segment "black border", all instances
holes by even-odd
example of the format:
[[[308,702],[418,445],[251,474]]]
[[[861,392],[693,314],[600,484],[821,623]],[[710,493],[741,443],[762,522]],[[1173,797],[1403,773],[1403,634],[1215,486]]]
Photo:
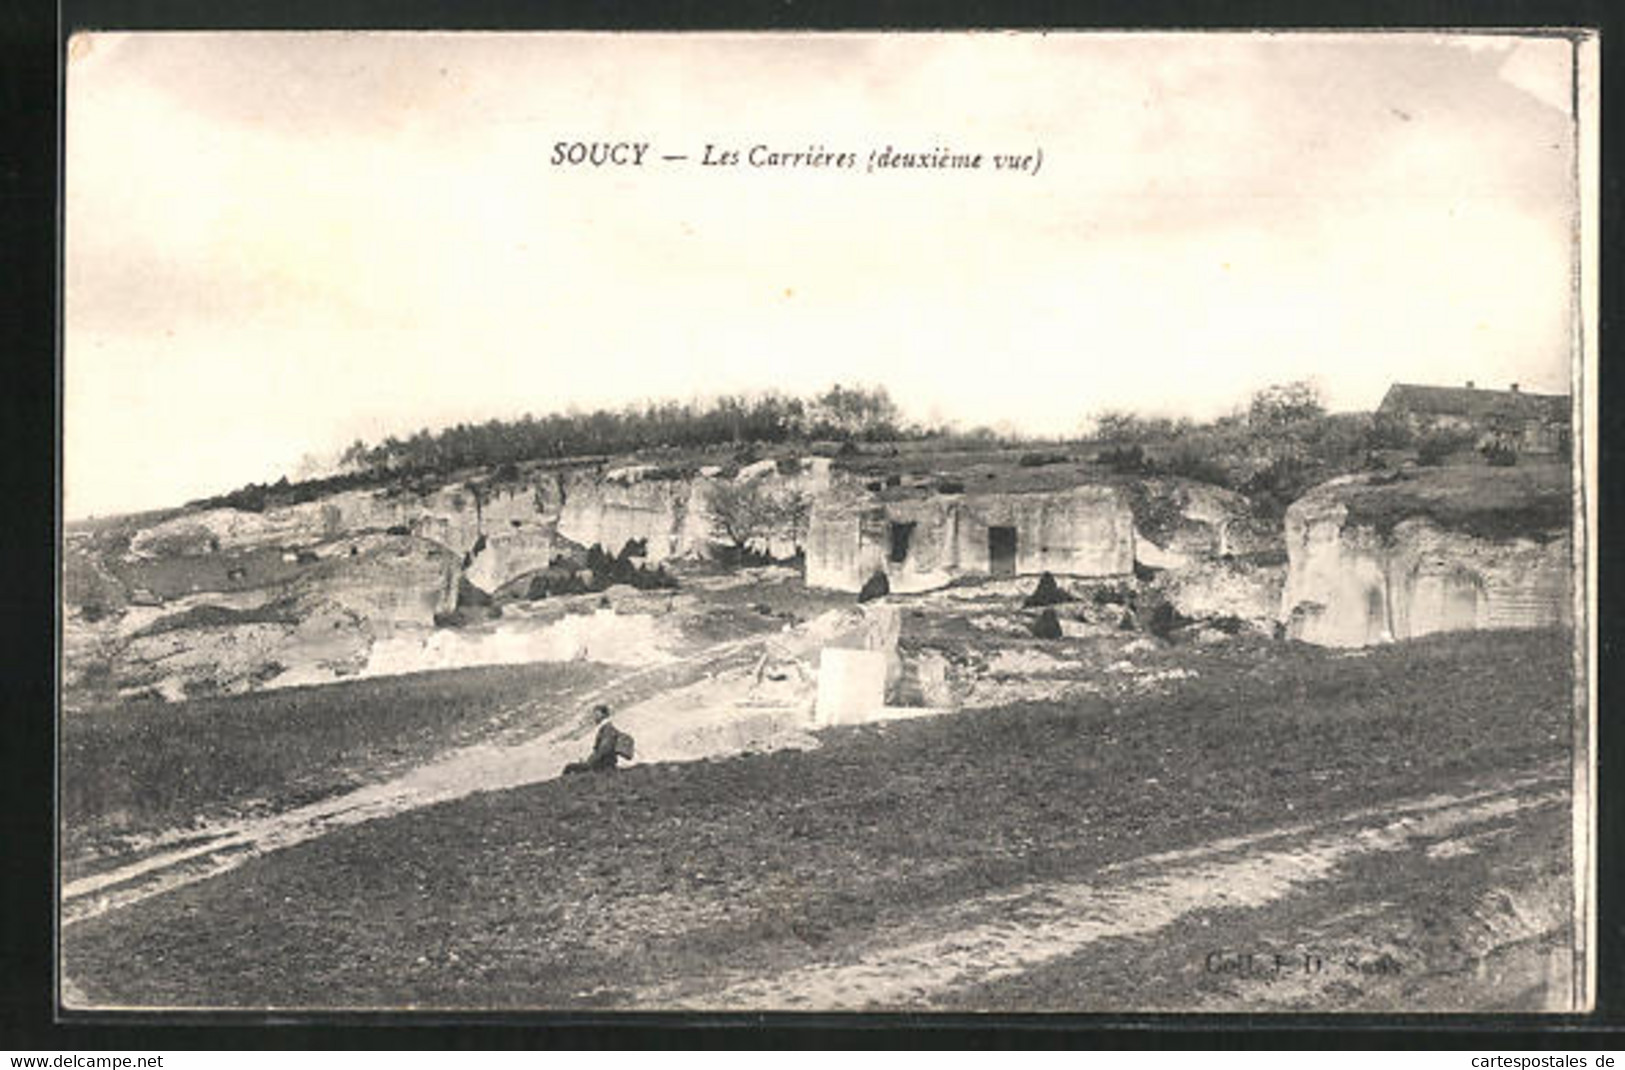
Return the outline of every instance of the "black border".
[[[1619,287],[1612,285],[1620,235],[1615,36],[1620,16],[1606,0],[1378,0],[1311,3],[1307,0],[1239,0],[1220,6],[1195,0],[991,3],[957,0],[933,5],[683,0],[659,10],[589,0],[243,0],[229,5],[205,0],[63,0],[58,9],[28,0],[0,0],[0,260],[6,271],[0,314],[7,375],[0,397],[7,508],[0,526],[0,556],[11,574],[0,594],[7,666],[0,735],[0,1048],[44,1050],[254,1048],[1093,1047],[1136,1048],[1541,1048],[1583,1053],[1625,1037],[1625,920],[1620,909],[1622,813],[1622,732],[1611,731],[1606,708],[1616,674],[1618,639],[1609,609],[1618,603],[1618,584],[1605,566],[1599,574],[1599,899],[1597,1009],[1591,1016],[1063,1016],[551,1014],[93,1014],[54,1021],[52,837],[55,594],[59,421],[57,394],[61,60],[67,37],[74,29],[851,29],[1030,28],[1083,29],[1592,28],[1602,30],[1603,119],[1600,248],[1600,530],[1610,531],[1615,502],[1609,486],[1622,418],[1609,370]]]

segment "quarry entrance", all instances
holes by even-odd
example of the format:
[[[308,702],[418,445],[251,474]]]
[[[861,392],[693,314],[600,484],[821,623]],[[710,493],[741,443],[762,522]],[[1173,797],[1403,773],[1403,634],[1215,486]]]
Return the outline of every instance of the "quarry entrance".
[[[989,526],[988,531],[988,541],[990,574],[994,577],[1014,577],[1016,573],[1017,532],[1014,526]]]
[[[916,526],[916,522],[891,521],[889,530],[890,542],[888,554],[888,561],[893,564],[903,564],[907,559],[910,545]]]

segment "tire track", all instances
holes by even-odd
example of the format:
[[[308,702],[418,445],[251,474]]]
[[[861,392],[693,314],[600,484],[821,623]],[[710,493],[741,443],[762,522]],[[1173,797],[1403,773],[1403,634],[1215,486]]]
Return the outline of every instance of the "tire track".
[[[1051,961],[1069,957],[1104,939],[1148,936],[1201,909],[1257,909],[1332,879],[1340,866],[1362,855],[1406,850],[1540,807],[1568,804],[1567,782],[1548,774],[1492,789],[1431,796],[1379,810],[1361,811],[1316,824],[1288,826],[1187,851],[1162,853],[1105,868],[1086,881],[1031,885],[949,907],[922,918],[854,961],[813,963],[771,975],[736,977],[709,988],[682,981],[640,992],[635,1006],[706,1010],[867,1010],[931,1008],[935,998],[960,988],[1018,975]]]

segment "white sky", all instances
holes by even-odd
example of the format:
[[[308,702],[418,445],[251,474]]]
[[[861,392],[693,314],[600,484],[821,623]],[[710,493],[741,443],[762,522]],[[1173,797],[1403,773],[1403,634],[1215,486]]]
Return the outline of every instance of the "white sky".
[[[1214,416],[1269,382],[1313,377],[1334,408],[1372,408],[1392,380],[1567,389],[1571,213],[1570,44],[1561,40],[1415,35],[447,35],[337,34],[102,34],[75,39],[68,75],[64,506],[69,518],[166,505],[290,471],[302,456],[421,427],[654,398],[773,388],[803,394],[837,381],[883,383],[911,416],[1069,434],[1102,407]],[[699,154],[706,142],[730,146],[1044,152],[1039,175],[726,171],[652,161],[660,152]],[[548,165],[554,142],[574,139],[651,141],[649,167],[567,170]]]

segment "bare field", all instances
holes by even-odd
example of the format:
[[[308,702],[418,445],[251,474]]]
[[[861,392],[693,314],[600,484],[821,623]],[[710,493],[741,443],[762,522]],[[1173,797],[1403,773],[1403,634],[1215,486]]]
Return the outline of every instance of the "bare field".
[[[484,792],[343,827],[63,929],[64,970],[92,1004],[119,1006],[244,1007],[650,1007],[1000,1009],[1408,1009],[1407,1000],[1472,981],[1474,1000],[1528,1008],[1553,999],[1554,934],[1566,925],[1571,638],[1557,631],[1452,634],[1350,654],[1264,640],[1170,648],[1159,661],[1182,669],[1140,693],[1075,697],[820,733],[820,748],[665,764]],[[1222,955],[1314,955],[1330,965],[1306,980],[1245,974]],[[481,707],[477,687],[457,701]]]

